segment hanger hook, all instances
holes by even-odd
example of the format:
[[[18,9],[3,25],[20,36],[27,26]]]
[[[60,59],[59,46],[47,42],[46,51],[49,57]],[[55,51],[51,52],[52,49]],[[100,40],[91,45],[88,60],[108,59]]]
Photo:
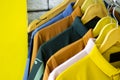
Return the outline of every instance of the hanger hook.
[[[118,21],[115,15],[116,6],[114,7],[113,8],[113,16],[115,19],[117,23],[117,29],[118,27]]]
[[[120,8],[120,4],[116,1],[118,0],[113,0],[115,6],[119,6]]]
[[[110,13],[111,8],[112,10],[113,4],[111,4],[107,6],[108,14],[109,16],[112,17],[111,14]],[[111,24],[113,22],[112,19],[112,18],[111,19]]]

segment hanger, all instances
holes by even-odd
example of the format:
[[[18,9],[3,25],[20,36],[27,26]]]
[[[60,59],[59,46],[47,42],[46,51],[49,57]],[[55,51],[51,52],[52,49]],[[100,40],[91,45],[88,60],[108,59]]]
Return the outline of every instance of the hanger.
[[[113,29],[117,26],[116,23],[110,23],[106,25],[105,25],[100,32],[100,33],[95,42],[97,44],[101,44],[108,33],[109,31]],[[98,47],[99,47],[99,46],[98,45]]]
[[[107,20],[107,17],[108,17],[109,21],[108,21],[108,24],[103,27],[102,27],[102,30],[101,30],[99,35],[95,42],[99,48],[103,56],[104,56],[107,60],[110,60],[111,63],[111,60],[114,62],[115,60],[113,58],[115,57],[113,55],[110,54],[115,53],[118,54],[117,52],[120,52],[120,44],[119,45],[114,45],[115,46],[109,47],[109,49],[106,49],[106,50],[102,50],[105,49],[105,45],[102,45],[102,49],[100,44],[103,44],[103,41],[105,44],[106,42],[104,42],[104,37],[106,39],[106,35],[108,35],[110,31],[116,28],[116,26],[118,26],[118,24],[116,24],[117,22],[116,21],[108,16],[106,17]],[[112,39],[109,39],[109,40],[116,39],[116,38],[112,37]],[[116,59],[118,62],[120,59]],[[109,43],[108,43],[109,46],[109,43],[111,43],[112,41],[110,42],[108,41]],[[113,57],[113,58],[110,57],[110,55]],[[114,34],[114,36],[117,36]],[[107,54],[105,54],[107,52]],[[104,20],[105,18],[103,19]],[[117,33],[116,33],[118,35]],[[115,18],[116,19],[116,18]],[[104,21],[103,21],[104,22]],[[109,22],[110,22],[110,23]],[[99,24],[100,25],[100,24]],[[113,33],[112,33],[113,34]],[[107,41],[107,40],[106,40]],[[114,41],[113,41],[114,42]],[[113,60],[112,59],[113,59]]]
[[[83,23],[84,24],[85,24],[91,20],[96,17],[102,18],[106,16],[107,16],[108,12],[107,14],[107,11],[104,6],[100,3],[97,3],[90,5],[85,12],[82,18],[81,19]]]
[[[28,29],[28,33],[32,31],[38,27],[51,19],[63,11],[68,5],[69,4],[72,2],[75,2],[77,0],[65,0],[56,7],[52,9],[40,17],[39,21],[34,21],[29,25]]]
[[[117,27],[109,31],[104,40],[100,46],[99,48],[101,52],[102,53],[103,53],[109,49],[110,48],[114,46],[115,45],[120,45],[120,26],[118,26],[118,22],[117,21],[117,26],[114,27]],[[116,18],[114,14],[115,7],[113,10],[113,15],[116,21],[118,20]]]
[[[29,33],[33,30],[35,29],[33,28],[37,26],[35,25],[41,21],[37,19],[33,20],[29,25],[27,31],[28,29],[28,33]]]
[[[106,35],[107,35],[107,33],[118,25],[116,24],[117,23],[116,20],[109,16],[103,18],[98,22],[97,25],[95,26],[95,29],[93,30],[94,33],[93,34],[95,35],[95,37],[97,37],[97,38],[95,42],[96,44],[101,44],[102,43]],[[111,8],[108,11],[109,14],[108,15],[110,15],[109,11]],[[102,22],[104,22],[102,23]],[[97,32],[97,31],[99,31]],[[96,31],[95,30],[96,30]],[[99,36],[98,35],[99,35]],[[98,37],[97,36],[98,36]]]
[[[40,19],[45,19],[50,15],[54,15],[51,13],[56,13],[55,16],[57,15],[65,9],[68,5],[69,4],[72,2],[76,2],[76,0],[62,0],[64,1],[57,6],[46,13],[41,16],[40,15]],[[56,12],[57,10],[57,14]]]
[[[79,5],[80,9],[85,0],[76,0],[76,1],[73,7],[74,9],[78,7]]]
[[[120,0],[113,0],[113,1],[115,5],[116,6],[120,6]]]
[[[113,17],[107,16],[102,18],[97,22],[97,23],[94,29],[93,28],[93,33],[94,37],[97,37],[102,29],[104,28],[106,24],[113,23],[117,22],[112,18]]]
[[[85,13],[86,9],[91,5],[97,2],[98,3],[104,4],[102,5],[105,7],[103,0],[85,0],[82,6],[81,5],[81,9],[82,13]]]
[[[100,49],[101,53],[103,53],[113,46],[114,45],[116,45],[120,43],[120,34],[119,36],[120,32],[120,28],[115,28],[110,31],[109,32],[105,38],[99,49]]]
[[[112,8],[112,5],[109,5],[107,6],[107,10],[108,10],[108,16],[101,18],[96,25],[95,28],[93,29],[93,36],[96,37],[99,35],[100,32],[101,31],[101,34],[102,34],[102,32],[104,32],[104,29],[108,29],[103,27],[108,27],[104,25],[109,24],[109,23],[116,23],[116,21],[111,17],[110,13]],[[97,41],[98,44],[98,41],[101,41],[100,37],[101,35],[97,39],[96,41]],[[113,25],[111,24],[111,25]],[[109,25],[108,26],[109,27]],[[104,28],[104,29],[103,28]],[[109,28],[108,28],[109,29]],[[103,29],[103,30],[102,29]],[[101,30],[102,30],[102,31]],[[105,30],[106,31],[106,30]],[[103,34],[104,35],[104,34]],[[99,39],[100,39],[100,40]]]

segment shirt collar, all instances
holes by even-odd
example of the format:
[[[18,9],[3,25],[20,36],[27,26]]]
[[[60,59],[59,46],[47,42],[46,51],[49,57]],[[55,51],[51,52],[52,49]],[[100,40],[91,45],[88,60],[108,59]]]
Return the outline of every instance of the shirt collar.
[[[91,59],[98,67],[98,68],[102,69],[100,70],[102,71],[107,75],[110,77],[112,77],[120,74],[120,70],[119,70],[110,64],[102,55],[96,45],[94,45],[94,46],[89,54],[89,55]]]
[[[73,29],[79,34],[79,35],[84,36],[85,34],[88,30],[83,24],[80,19],[79,17],[76,17],[73,23],[72,24]]]
[[[75,9],[72,13],[71,15],[73,20],[77,17],[75,16],[79,16],[82,17],[82,13],[80,7],[79,7],[75,8]]]
[[[83,37],[82,40],[83,38],[83,43],[86,45],[87,44],[89,39],[92,38],[93,38],[93,33],[91,28]]]
[[[69,4],[66,9],[62,12],[64,18],[65,17],[69,15],[67,14],[72,14],[70,13],[74,11],[73,10],[74,2],[73,2]]]
[[[88,41],[87,43],[86,41],[86,45],[84,49],[87,53],[89,53],[93,47],[95,45],[94,40],[93,38],[89,38]],[[91,30],[89,30],[87,34],[90,33]]]

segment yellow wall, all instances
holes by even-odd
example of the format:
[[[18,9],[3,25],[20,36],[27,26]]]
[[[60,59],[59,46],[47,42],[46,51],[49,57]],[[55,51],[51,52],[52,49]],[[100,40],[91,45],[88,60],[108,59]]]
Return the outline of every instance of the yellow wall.
[[[23,78],[24,71],[27,57],[27,15],[26,4],[26,0],[0,0],[0,80],[22,80]]]

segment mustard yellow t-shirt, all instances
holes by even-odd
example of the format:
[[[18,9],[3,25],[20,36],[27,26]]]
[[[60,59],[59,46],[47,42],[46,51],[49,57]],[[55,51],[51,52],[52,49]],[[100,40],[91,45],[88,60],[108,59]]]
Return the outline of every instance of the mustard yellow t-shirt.
[[[120,63],[117,63],[117,65],[115,68],[115,65],[110,64],[104,57],[100,52],[96,45],[94,45],[94,46],[90,53],[82,59],[77,62],[68,68],[58,76],[56,80],[119,80],[120,78],[120,72],[119,68],[116,68],[116,67],[120,66]]]

